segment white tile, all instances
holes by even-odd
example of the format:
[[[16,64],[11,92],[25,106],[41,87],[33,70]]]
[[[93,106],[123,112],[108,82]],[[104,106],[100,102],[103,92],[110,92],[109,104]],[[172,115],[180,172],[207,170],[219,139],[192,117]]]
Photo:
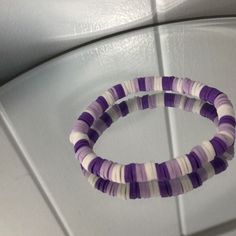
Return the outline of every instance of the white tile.
[[[24,148],[28,153],[27,157],[33,170],[40,176],[42,186],[48,190],[50,199],[74,235],[119,235],[123,234],[136,235],[152,234],[158,232],[163,235],[179,235],[178,221],[175,202],[175,198],[163,199],[156,199],[136,201],[124,201],[107,196],[91,188],[86,179],[81,175],[79,164],[74,158],[73,149],[68,139],[69,133],[76,118],[89,101],[97,97],[102,91],[115,83],[138,76],[158,74],[154,34],[151,29],[146,29],[99,42],[85,47],[54,60],[20,77],[1,88],[0,98],[8,117]],[[109,158],[117,161],[126,162],[154,160],[164,160],[170,158],[163,108],[153,111],[134,114],[122,120],[105,133],[96,147],[97,152],[105,155]],[[128,150],[131,146],[135,150]]]
[[[2,121],[0,119],[0,152],[1,156],[0,163],[0,210],[1,214],[0,221],[0,235],[9,236],[17,236],[46,235],[44,236],[55,235],[62,236],[64,234],[44,200],[27,171],[20,160],[20,154],[15,149],[13,144],[10,140]]]
[[[228,94],[236,108],[236,95],[235,91],[236,83],[235,81],[236,69],[235,63],[236,59],[236,26],[236,19],[225,19],[189,22],[169,25],[160,27],[161,42],[164,73],[167,75],[173,74],[179,77],[188,77],[205,83],[211,86],[216,87]],[[226,172],[210,180],[202,187],[179,198],[180,204],[180,211],[182,222],[183,233],[188,234],[214,226],[232,219],[236,218],[236,185],[234,180],[236,177],[236,168],[233,160]],[[173,141],[173,147],[175,156],[189,151],[194,145],[199,144],[201,140],[212,137],[215,132],[215,127],[208,121],[193,115],[179,111],[170,111],[170,118]]]

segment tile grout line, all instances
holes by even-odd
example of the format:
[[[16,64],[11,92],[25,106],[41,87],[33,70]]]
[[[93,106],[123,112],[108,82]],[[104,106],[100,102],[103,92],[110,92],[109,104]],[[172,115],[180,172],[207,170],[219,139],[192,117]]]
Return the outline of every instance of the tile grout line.
[[[73,232],[70,229],[65,219],[58,208],[54,202],[53,198],[50,193],[50,191],[46,188],[48,187],[43,184],[43,180],[42,178],[36,169],[33,162],[31,161],[28,153],[17,134],[13,127],[9,118],[2,104],[0,102],[0,120],[3,122],[4,130],[16,152],[18,153],[20,161],[21,161],[28,172],[34,183],[53,216],[61,229],[65,236],[74,236]]]
[[[163,60],[161,45],[159,30],[159,26],[157,26],[153,29],[156,29],[156,33],[154,30],[154,36],[156,49],[157,59],[159,72],[163,77],[164,73]],[[172,136],[171,134],[172,132],[170,120],[170,116],[169,109],[165,107],[164,109],[164,113],[166,125],[167,137],[169,144],[171,158],[174,158],[174,150]],[[179,197],[175,197],[176,208],[178,220],[178,223],[180,235],[183,235],[183,231],[182,218],[181,214],[180,207]],[[153,16],[153,23],[158,23],[158,18],[156,2],[155,0],[150,0],[150,3]]]

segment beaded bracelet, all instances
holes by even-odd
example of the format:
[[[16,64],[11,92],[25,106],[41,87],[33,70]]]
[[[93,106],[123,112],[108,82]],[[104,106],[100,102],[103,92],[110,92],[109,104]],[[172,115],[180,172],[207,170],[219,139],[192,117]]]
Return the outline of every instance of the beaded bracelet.
[[[124,199],[149,198],[158,196],[165,197],[176,196],[185,193],[194,189],[202,185],[202,183],[211,177],[215,174],[219,174],[227,168],[227,163],[226,159],[231,159],[234,154],[230,148],[219,159],[218,157],[203,166],[196,171],[181,177],[170,180],[156,181],[155,180],[147,182],[136,182],[123,184],[119,184],[115,182],[109,181],[95,175],[87,171],[81,166],[83,174],[87,177],[90,184],[95,188],[104,193]],[[101,135],[108,127],[104,128],[103,121],[99,118],[94,124],[93,129]],[[209,108],[203,115],[208,118],[213,120],[216,124],[218,120],[218,117],[212,117],[211,111]],[[137,102],[140,98],[135,97],[124,102],[128,104],[135,103],[138,104]],[[122,117],[121,107],[118,103],[118,108],[121,111],[116,114],[112,113],[117,118]],[[195,109],[199,110],[202,105],[201,103],[196,103]],[[187,102],[183,109],[190,112],[189,107]],[[192,101],[197,99],[183,98],[187,100],[185,101]],[[89,137],[90,141],[95,138]],[[97,140],[97,139],[92,141],[94,144]],[[142,110],[144,108],[138,108]],[[117,107],[115,110],[117,111]],[[127,114],[123,115],[126,116]]]
[[[106,173],[102,177],[111,181],[119,183],[145,182],[155,180],[171,179],[185,175],[197,170],[205,163],[212,161],[215,157],[223,154],[229,147],[233,145],[235,138],[235,121],[233,108],[231,103],[227,96],[218,90],[188,79],[180,79],[172,76],[170,77],[146,77],[139,78],[116,85],[106,91],[87,107],[87,109],[80,115],[70,136],[70,140],[74,145],[75,153],[82,148],[87,148],[86,154],[83,158],[79,158],[82,166],[88,171],[90,166],[95,166],[91,172],[100,176],[100,172]],[[116,101],[130,94],[141,91],[171,91],[193,96],[199,98],[204,101],[214,104],[215,109],[211,108],[213,116],[218,115],[218,130],[215,136],[209,141],[205,141],[200,145],[193,148],[190,153],[165,162],[160,164],[150,162],[143,164],[132,164],[123,165],[109,161],[97,156],[94,152],[88,141],[88,132],[93,124],[99,117],[109,126],[112,121],[109,116],[105,111],[108,107],[113,105]],[[153,106],[157,104],[165,106],[174,106],[179,103],[182,107],[184,102],[178,98],[175,94],[164,94],[163,99],[149,99],[144,96],[139,102],[139,106],[145,108]],[[120,103],[122,112],[126,113],[133,108],[128,106],[125,103]],[[201,107],[200,113],[209,109],[210,104],[206,103]],[[143,172],[147,178],[139,178],[141,172]],[[191,102],[189,106],[195,106]]]
[[[88,178],[88,182],[95,188],[100,191],[107,194],[125,199],[149,198],[158,196],[165,197],[177,196],[193,190],[201,186],[203,182],[214,176],[215,174],[219,174],[224,171],[225,171],[228,166],[227,159],[226,161],[225,156],[220,158],[218,157],[203,166],[196,171],[181,177],[169,180],[164,180],[162,181],[158,180],[154,180],[147,182],[136,182],[121,184],[107,180],[92,174],[87,171],[81,166],[83,174]]]

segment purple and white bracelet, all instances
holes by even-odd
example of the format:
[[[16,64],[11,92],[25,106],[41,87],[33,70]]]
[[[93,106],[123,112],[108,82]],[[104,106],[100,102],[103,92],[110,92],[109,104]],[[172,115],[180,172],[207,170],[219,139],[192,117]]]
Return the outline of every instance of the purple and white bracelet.
[[[196,82],[189,79],[182,79],[171,76],[165,77],[145,77],[139,78],[116,85],[106,91],[87,107],[87,108],[79,117],[70,135],[70,141],[73,143],[76,156],[85,170],[103,179],[122,184],[128,183],[147,182],[154,180],[163,180],[174,179],[196,171],[205,164],[212,161],[216,157],[220,156],[235,143],[235,117],[232,104],[226,95],[217,89],[207,86],[199,82]],[[120,112],[124,115],[136,108],[133,103],[127,103],[123,102],[106,112],[109,107],[114,105],[116,101],[132,94],[143,91],[169,91],[195,97],[201,99],[202,101],[187,99],[183,99],[182,97],[172,93],[164,93],[163,96],[158,95],[154,96],[144,96],[137,100],[137,108],[153,108],[158,105],[163,106],[178,107],[189,107],[196,113],[203,115],[207,113],[212,119],[218,116],[217,127],[217,133],[211,140],[202,142],[204,143],[195,147],[187,154],[159,164],[152,162],[136,164],[132,163],[124,165],[107,160],[97,156],[93,150],[93,141],[99,136],[99,132],[92,128],[95,121],[100,118],[104,128],[109,127],[116,118],[114,114],[119,107]],[[202,106],[196,106],[199,102]]]
[[[218,157],[203,166],[196,171],[181,177],[169,180],[155,180],[147,182],[136,182],[121,184],[104,179],[93,174],[87,171],[81,166],[83,174],[88,178],[88,182],[95,188],[104,193],[124,199],[149,198],[158,196],[165,197],[176,196],[185,193],[194,189],[201,186],[203,182],[207,180],[214,175],[222,172],[228,167],[227,160],[232,158],[234,154],[233,145],[232,148],[227,149],[227,151],[220,157]],[[184,107],[181,107],[181,109],[191,112],[193,110],[190,110],[188,104],[194,104],[195,109],[199,110],[203,103],[196,101],[196,99],[184,97],[183,95],[175,95],[186,101]],[[94,123],[93,129],[99,133],[99,138],[104,131],[105,131],[102,119],[97,119]],[[213,116],[211,111],[215,108],[211,105],[210,109],[201,114],[218,124],[218,117]],[[134,103],[131,105],[137,108],[138,101],[143,98],[135,97],[124,102],[128,104]],[[117,109],[115,107],[116,115],[114,112],[116,119],[127,115],[128,114],[122,114],[122,106],[118,105]],[[89,138],[93,145],[97,140],[97,135],[96,138],[91,136]],[[157,96],[152,94],[149,99],[152,99],[151,96]],[[108,109],[113,109],[116,105]],[[138,107],[143,111],[143,108]],[[160,96],[165,96],[161,94]],[[89,168],[93,168],[92,166]]]

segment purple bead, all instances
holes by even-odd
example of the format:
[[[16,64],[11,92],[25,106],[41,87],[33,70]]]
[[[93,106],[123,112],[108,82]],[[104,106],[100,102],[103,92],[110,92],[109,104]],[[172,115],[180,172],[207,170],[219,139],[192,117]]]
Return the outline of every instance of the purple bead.
[[[96,100],[96,101],[101,107],[103,111],[104,112],[109,106],[106,100],[103,96],[99,96]]]
[[[131,183],[136,181],[137,180],[136,173],[136,168],[134,163],[130,163],[132,164],[125,165],[124,173],[125,177],[125,182],[127,183]]]
[[[115,89],[115,90],[117,94],[119,100],[120,99],[122,98],[125,97],[125,92],[121,84],[118,84],[112,87]]]
[[[188,98],[185,100],[184,109],[186,111],[187,111],[191,112],[192,110],[193,105],[195,101],[194,99]]]
[[[208,102],[212,104],[214,104],[214,102],[217,96],[218,97],[221,93],[222,95],[222,92],[214,88],[208,86],[204,86],[200,92],[199,96],[201,100],[207,101]]]
[[[236,122],[235,123],[235,118],[231,116],[226,116],[228,115],[221,117],[218,124],[219,125],[223,123],[225,123],[229,124],[233,126],[235,126]]]
[[[79,116],[78,120],[81,120],[87,123],[89,127],[93,124],[94,120],[93,116],[89,113],[88,112],[84,112]]]
[[[192,184],[193,188],[196,188],[202,185],[202,181],[198,173],[197,172],[193,172],[189,174],[188,175],[190,180]]]
[[[108,113],[104,112],[106,113],[102,113],[104,114],[99,118],[105,123],[106,123],[107,127],[108,127],[112,124],[112,120],[110,116],[109,117]]]
[[[202,107],[200,111],[200,115],[204,117],[206,117],[213,121],[217,116],[217,112],[214,106],[211,105],[207,103],[205,103]]]
[[[99,176],[100,172],[100,169],[102,165],[105,160],[100,157],[97,157],[95,158],[89,163],[88,170],[90,172],[97,176]]]
[[[170,179],[170,177],[167,166],[166,166],[165,162],[164,162],[160,164],[156,163],[155,164],[157,175],[159,180],[161,181],[166,179]]]
[[[227,167],[226,161],[225,163],[221,158],[216,158],[210,162],[213,167],[215,171],[215,174],[218,174],[224,171]]]
[[[120,103],[119,102],[118,106],[123,117],[127,115],[129,112],[128,107],[126,101],[124,101]]]
[[[150,198],[150,190],[147,182],[139,182],[139,184],[140,194],[142,198]]]
[[[95,188],[99,190],[100,190],[100,183],[104,180],[102,178],[98,178],[96,182],[95,183]]]
[[[171,190],[172,188],[172,196],[177,196],[183,193],[183,189],[179,178],[174,179],[170,180]]]
[[[190,94],[190,93],[193,83],[190,79],[186,78],[183,80],[183,93],[186,94]]]
[[[96,130],[95,130],[91,128],[90,128],[87,134],[89,138],[89,139],[93,141],[93,143],[95,143],[99,137],[99,135]]]
[[[104,193],[108,192],[107,191],[107,188],[110,182],[109,180],[104,180],[102,191]]]
[[[146,91],[145,78],[146,77],[141,77],[136,79],[138,80],[139,91]]]
[[[164,102],[166,107],[174,107],[175,94],[167,93],[165,93],[164,96]]]
[[[146,91],[153,91],[154,81],[154,77],[152,76],[148,77],[146,77],[145,80],[145,87]]]
[[[211,103],[214,104],[214,102],[217,96],[221,94],[222,94],[222,92],[215,88],[211,88],[209,93],[208,94],[207,100]]]
[[[201,167],[202,165],[200,160],[196,154],[197,153],[191,152],[188,154],[185,155],[188,157],[188,158],[191,164],[192,168],[193,172],[194,171]]]
[[[159,189],[160,189],[160,193],[161,197],[167,197],[172,196],[172,191],[170,183],[168,180],[164,180],[162,181],[158,181]]]
[[[172,90],[172,86],[174,78],[176,77],[173,76],[163,76],[162,79],[162,86],[164,91],[168,90],[170,91]]]
[[[201,165],[206,163],[208,159],[208,158],[205,152],[201,146],[199,145],[194,147],[193,147],[191,151],[192,152],[194,152],[198,157],[201,161]]]
[[[81,120],[77,120],[72,130],[73,133],[73,131],[77,132],[78,131],[83,133],[87,133],[89,128],[88,124],[85,122]]]
[[[150,106],[149,105],[148,99],[149,95],[144,95],[146,96],[141,97],[142,109],[146,109]]]
[[[83,139],[78,141],[77,141],[74,146],[74,149],[75,153],[79,150],[77,149],[81,149],[80,148],[85,146],[89,146],[89,142],[85,139]]]
[[[88,146],[84,146],[80,148],[79,148],[76,153],[76,157],[80,162],[81,164],[83,160],[89,153],[93,152],[92,151],[91,148]]]
[[[134,182],[130,183],[130,194],[129,192],[130,199],[142,198],[141,197],[140,193],[139,184],[137,182]]]
[[[216,156],[220,156],[226,151],[227,147],[227,146],[224,141],[220,139],[221,138],[215,136],[215,137],[210,140],[210,142],[212,145],[215,151],[216,155]]]

